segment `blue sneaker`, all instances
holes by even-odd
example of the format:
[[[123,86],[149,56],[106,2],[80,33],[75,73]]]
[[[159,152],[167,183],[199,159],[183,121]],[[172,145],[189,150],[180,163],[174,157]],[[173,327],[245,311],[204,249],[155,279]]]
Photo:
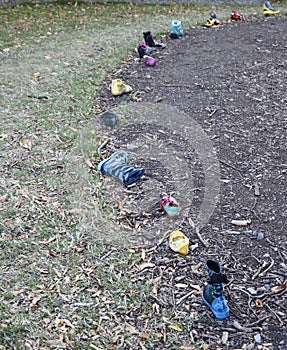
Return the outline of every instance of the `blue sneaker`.
[[[223,295],[223,290],[222,283],[227,283],[227,279],[225,275],[221,274],[221,269],[219,264],[215,261],[207,260],[206,265],[206,270],[208,275],[210,279],[208,285],[205,286],[202,293],[202,297],[203,301],[211,310],[214,315],[218,320],[222,320],[228,317],[230,312],[228,307],[227,302]]]

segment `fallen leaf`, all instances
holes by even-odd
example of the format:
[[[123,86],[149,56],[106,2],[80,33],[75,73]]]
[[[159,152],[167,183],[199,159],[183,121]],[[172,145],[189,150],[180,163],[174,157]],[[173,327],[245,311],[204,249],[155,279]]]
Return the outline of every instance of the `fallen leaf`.
[[[263,308],[263,303],[261,299],[257,298],[255,301],[256,305],[256,307],[261,308]]]
[[[208,350],[209,349],[211,345],[209,344],[204,344],[203,346],[203,350]]]
[[[54,237],[50,237],[49,239],[43,241],[39,241],[39,243],[44,244],[48,244],[56,240],[57,237],[56,236],[52,236]]]
[[[160,313],[160,308],[159,304],[155,303],[152,305],[152,307],[153,313],[158,314]]]
[[[175,284],[175,287],[178,288],[186,288],[189,286],[187,284],[179,283]]]
[[[176,331],[181,332],[183,331],[183,329],[176,325],[171,324],[169,325],[168,326],[168,327]]]
[[[246,226],[251,223],[251,220],[249,219],[247,220],[232,220],[231,223],[232,224],[236,226]]]
[[[155,266],[155,264],[151,263],[142,263],[144,264],[136,265],[135,265],[138,270],[141,271],[147,268],[151,268]]]
[[[126,324],[126,329],[129,333],[134,334],[139,334],[139,333],[136,329],[136,328],[129,324]]]
[[[142,249],[141,252],[141,257],[142,261],[145,261],[146,257],[146,253],[145,249]]]
[[[31,150],[32,146],[31,140],[29,139],[21,139],[19,142],[20,146],[25,149]]]
[[[150,337],[150,335],[146,333],[142,332],[143,333],[139,333],[138,336],[145,339],[149,339]]]
[[[190,288],[191,287],[195,289],[200,293],[202,292],[202,288],[198,285],[190,284]]]
[[[8,197],[8,194],[3,194],[5,195],[0,196],[0,202],[2,202],[2,203],[6,201]]]
[[[286,289],[286,285],[284,284],[282,285],[276,286],[271,288],[271,292],[277,294],[275,293],[280,293],[282,291]]]
[[[31,77],[34,79],[40,78],[40,73],[39,72],[35,72],[31,74]]]
[[[193,347],[187,346],[182,346],[178,349],[183,350],[198,350],[196,348],[192,346]]]
[[[89,168],[94,169],[95,167],[93,163],[90,161],[92,160],[86,159],[86,163]]]

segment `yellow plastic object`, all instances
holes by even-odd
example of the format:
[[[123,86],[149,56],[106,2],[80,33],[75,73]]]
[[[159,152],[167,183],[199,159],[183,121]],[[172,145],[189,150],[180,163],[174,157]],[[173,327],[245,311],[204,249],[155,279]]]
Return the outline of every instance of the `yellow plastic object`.
[[[169,245],[172,250],[181,254],[186,255],[188,254],[189,250],[189,240],[181,231],[177,230],[171,232],[169,238]]]
[[[114,79],[113,81],[112,79],[111,90],[111,91],[114,96],[118,96],[124,94],[124,93],[128,93],[132,91],[132,87],[126,84],[120,79]]]
[[[208,18],[205,24],[203,24],[207,27],[210,27],[214,25],[215,24],[215,20],[211,18],[209,20]]]

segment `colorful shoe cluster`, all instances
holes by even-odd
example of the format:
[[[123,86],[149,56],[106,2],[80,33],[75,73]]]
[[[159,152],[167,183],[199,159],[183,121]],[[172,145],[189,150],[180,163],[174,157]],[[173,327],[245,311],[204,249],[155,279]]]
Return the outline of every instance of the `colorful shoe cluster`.
[[[267,16],[271,15],[275,15],[279,14],[280,10],[278,9],[273,8],[269,2],[267,1],[262,5],[263,11],[263,15]]]
[[[156,41],[154,36],[152,35],[151,31],[148,31],[143,33],[144,38],[144,42],[139,43],[136,49],[138,53],[140,58],[148,65],[153,67],[157,65],[157,61],[155,58],[151,56],[156,50],[160,48],[164,48],[167,44],[160,42]]]
[[[140,58],[144,60],[147,64],[148,65],[153,67],[155,66],[157,62],[156,59],[150,56],[155,50],[156,52],[156,48],[147,46],[144,42],[142,42],[137,46],[137,50]]]

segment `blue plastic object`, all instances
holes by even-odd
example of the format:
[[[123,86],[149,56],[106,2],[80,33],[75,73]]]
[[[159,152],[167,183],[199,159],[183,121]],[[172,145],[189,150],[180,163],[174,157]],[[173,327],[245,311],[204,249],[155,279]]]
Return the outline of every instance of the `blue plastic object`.
[[[181,22],[180,20],[172,20],[171,24],[170,25],[170,34],[171,38],[174,34],[174,36],[178,36],[178,37],[183,35],[183,31],[182,27]]]

